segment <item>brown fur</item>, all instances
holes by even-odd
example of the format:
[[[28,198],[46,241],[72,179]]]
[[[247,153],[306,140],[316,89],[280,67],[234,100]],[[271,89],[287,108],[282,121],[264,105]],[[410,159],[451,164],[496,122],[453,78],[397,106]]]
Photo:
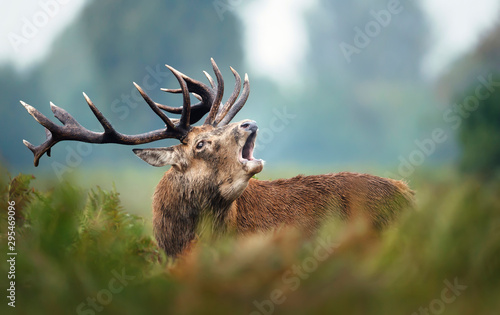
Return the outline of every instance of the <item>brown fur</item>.
[[[236,230],[243,233],[270,229],[284,224],[302,227],[308,233],[314,232],[325,219],[334,217],[342,219],[357,217],[367,217],[377,228],[385,225],[398,213],[400,209],[412,205],[413,192],[402,181],[395,181],[365,174],[342,172],[343,173],[311,176],[299,176],[289,179],[283,179],[272,181],[262,181],[251,179],[249,185],[240,198],[235,201],[236,207]]]
[[[221,127],[204,126],[193,128],[182,144],[170,148],[147,150],[140,150],[137,154],[146,161],[156,166],[167,164],[173,165],[164,175],[156,189],[153,200],[153,223],[155,236],[159,245],[170,256],[177,256],[189,247],[196,235],[196,229],[203,215],[213,218],[214,226],[219,230],[233,229],[240,234],[269,230],[281,226],[293,226],[301,229],[309,235],[315,232],[322,222],[331,218],[345,220],[353,218],[367,218],[375,228],[380,228],[387,224],[404,208],[411,206],[413,202],[413,193],[404,182],[370,175],[344,172],[335,174],[308,176],[299,176],[289,179],[281,179],[273,181],[261,181],[250,178],[262,170],[262,161],[251,159],[246,164],[241,161],[243,146],[247,144],[251,133],[243,127],[245,121]],[[203,140],[205,144],[201,149],[197,149],[197,144]]]

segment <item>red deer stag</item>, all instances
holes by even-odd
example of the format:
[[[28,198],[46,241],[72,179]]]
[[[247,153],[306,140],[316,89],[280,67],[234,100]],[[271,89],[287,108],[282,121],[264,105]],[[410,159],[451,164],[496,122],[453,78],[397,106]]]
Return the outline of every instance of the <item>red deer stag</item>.
[[[21,102],[27,110],[46,130],[47,138],[44,143],[36,147],[24,140],[25,145],[34,153],[34,163],[36,167],[41,156],[46,153],[50,156],[50,148],[59,141],[70,140],[92,143],[115,143],[129,145],[136,145],[168,138],[177,138],[181,143],[172,147],[148,149],[133,149],[134,153],[149,164],[157,167],[171,165],[156,188],[153,200],[153,219],[154,233],[159,246],[170,256],[177,256],[186,249],[194,238],[197,225],[204,214],[212,215],[216,227],[235,229],[239,233],[268,230],[283,225],[297,226],[309,233],[313,232],[325,218],[333,217],[348,218],[366,216],[375,227],[382,227],[399,212],[413,203],[413,193],[404,182],[370,175],[344,172],[340,173],[312,176],[300,176],[272,181],[262,181],[251,178],[263,170],[264,161],[254,158],[253,153],[258,127],[254,121],[246,120],[235,123],[229,123],[246,102],[250,92],[248,76],[244,80],[242,93],[240,97],[241,79],[237,72],[231,68],[236,82],[234,90],[225,104],[221,104],[224,88],[222,75],[212,58],[212,64],[217,83],[206,73],[210,87],[181,73],[167,65],[180,84],[180,89],[163,89],[167,92],[183,94],[183,107],[172,107],[156,103],[136,84],[135,85],[146,102],[165,124],[166,128],[136,135],[127,135],[118,133],[84,93],[85,98],[92,111],[105,130],[101,133],[93,132],[83,127],[67,112],[51,103],[51,108],[55,116],[63,125],[57,125],[28,104]],[[181,115],[179,120],[171,120],[163,111]],[[202,126],[191,126],[202,118],[208,112],[207,118]],[[190,92],[201,102],[190,105]]]

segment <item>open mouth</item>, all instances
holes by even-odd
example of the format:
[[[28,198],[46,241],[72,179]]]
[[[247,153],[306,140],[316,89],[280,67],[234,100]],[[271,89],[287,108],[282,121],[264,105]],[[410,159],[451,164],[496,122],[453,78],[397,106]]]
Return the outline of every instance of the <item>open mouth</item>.
[[[241,157],[242,161],[250,161],[254,160],[253,154],[257,132],[256,131],[252,131],[251,133],[246,140],[246,141],[241,151]]]
[[[255,159],[253,155],[257,133],[258,128],[254,121],[240,125],[245,129],[247,136],[245,142],[241,148],[239,154],[239,160],[242,165],[243,170],[249,175],[252,176],[262,171],[264,165],[264,161],[260,159]]]

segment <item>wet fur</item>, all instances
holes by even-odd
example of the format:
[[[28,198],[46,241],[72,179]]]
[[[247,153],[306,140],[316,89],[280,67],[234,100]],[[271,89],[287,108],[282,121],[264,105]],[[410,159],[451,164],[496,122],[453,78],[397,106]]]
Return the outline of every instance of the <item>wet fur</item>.
[[[307,176],[298,176],[293,178],[270,181],[249,180],[248,185],[239,198],[231,202],[223,197],[217,184],[211,184],[209,178],[188,182],[181,176],[167,172],[158,186],[154,196],[153,211],[154,233],[159,245],[170,256],[176,256],[186,248],[195,237],[196,228],[202,215],[208,214],[215,219],[215,225],[223,230],[229,228],[241,234],[268,230],[284,225],[289,225],[301,228],[308,234],[314,233],[321,223],[330,218],[339,218],[343,220],[362,217],[368,219],[376,229],[385,226],[405,208],[413,206],[413,193],[404,182],[369,175],[345,172],[334,174]]]
[[[413,192],[402,182],[387,179],[365,174],[342,172],[343,173],[311,176],[299,176],[289,179],[283,179],[272,181],[260,181],[251,179],[249,185],[240,198],[235,201],[236,205],[235,212],[237,231],[243,233],[270,229],[284,224],[297,226],[312,234],[325,219],[332,218],[348,219],[358,217],[367,218],[376,228],[380,228],[388,224],[403,208],[411,206],[413,198]]]
[[[189,247],[196,235],[197,226],[205,215],[213,219],[214,225],[220,231],[230,229],[242,234],[269,230],[283,225],[298,227],[308,234],[313,234],[323,221],[332,218],[347,220],[354,218],[366,218],[376,229],[386,225],[405,208],[413,204],[413,193],[404,182],[370,175],[344,172],[335,174],[297,177],[272,181],[261,181],[251,178],[263,168],[241,164],[240,153],[249,135],[247,131],[243,130],[244,121],[221,127],[204,126],[193,127],[181,144],[168,148],[136,150],[136,154],[152,165],[159,166],[169,164],[173,165],[164,175],[157,187],[153,199],[153,227],[155,236],[160,247],[171,257],[177,256]],[[202,140],[206,144],[199,150],[196,145]]]

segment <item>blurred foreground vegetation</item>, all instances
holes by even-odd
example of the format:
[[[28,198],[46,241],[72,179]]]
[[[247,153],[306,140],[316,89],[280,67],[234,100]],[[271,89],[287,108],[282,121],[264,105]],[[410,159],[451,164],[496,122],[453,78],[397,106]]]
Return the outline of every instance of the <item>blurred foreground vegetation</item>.
[[[418,211],[407,213],[391,228],[380,235],[373,235],[360,223],[326,226],[316,239],[305,241],[291,231],[242,238],[226,237],[215,238],[205,231],[192,255],[175,262],[169,260],[157,249],[148,224],[141,217],[129,214],[120,203],[118,191],[106,191],[96,187],[87,191],[65,183],[45,191],[32,189],[34,177],[24,174],[9,180],[4,174],[1,179],[2,203],[0,230],[0,249],[7,254],[8,201],[16,201],[16,309],[8,308],[5,294],[0,307],[2,314],[148,314],[159,312],[163,314],[464,314],[498,314],[500,307],[500,184],[492,181],[486,185],[472,177],[466,178],[457,177],[413,184],[418,191]],[[2,292],[7,292],[9,265],[4,261],[1,265]]]

